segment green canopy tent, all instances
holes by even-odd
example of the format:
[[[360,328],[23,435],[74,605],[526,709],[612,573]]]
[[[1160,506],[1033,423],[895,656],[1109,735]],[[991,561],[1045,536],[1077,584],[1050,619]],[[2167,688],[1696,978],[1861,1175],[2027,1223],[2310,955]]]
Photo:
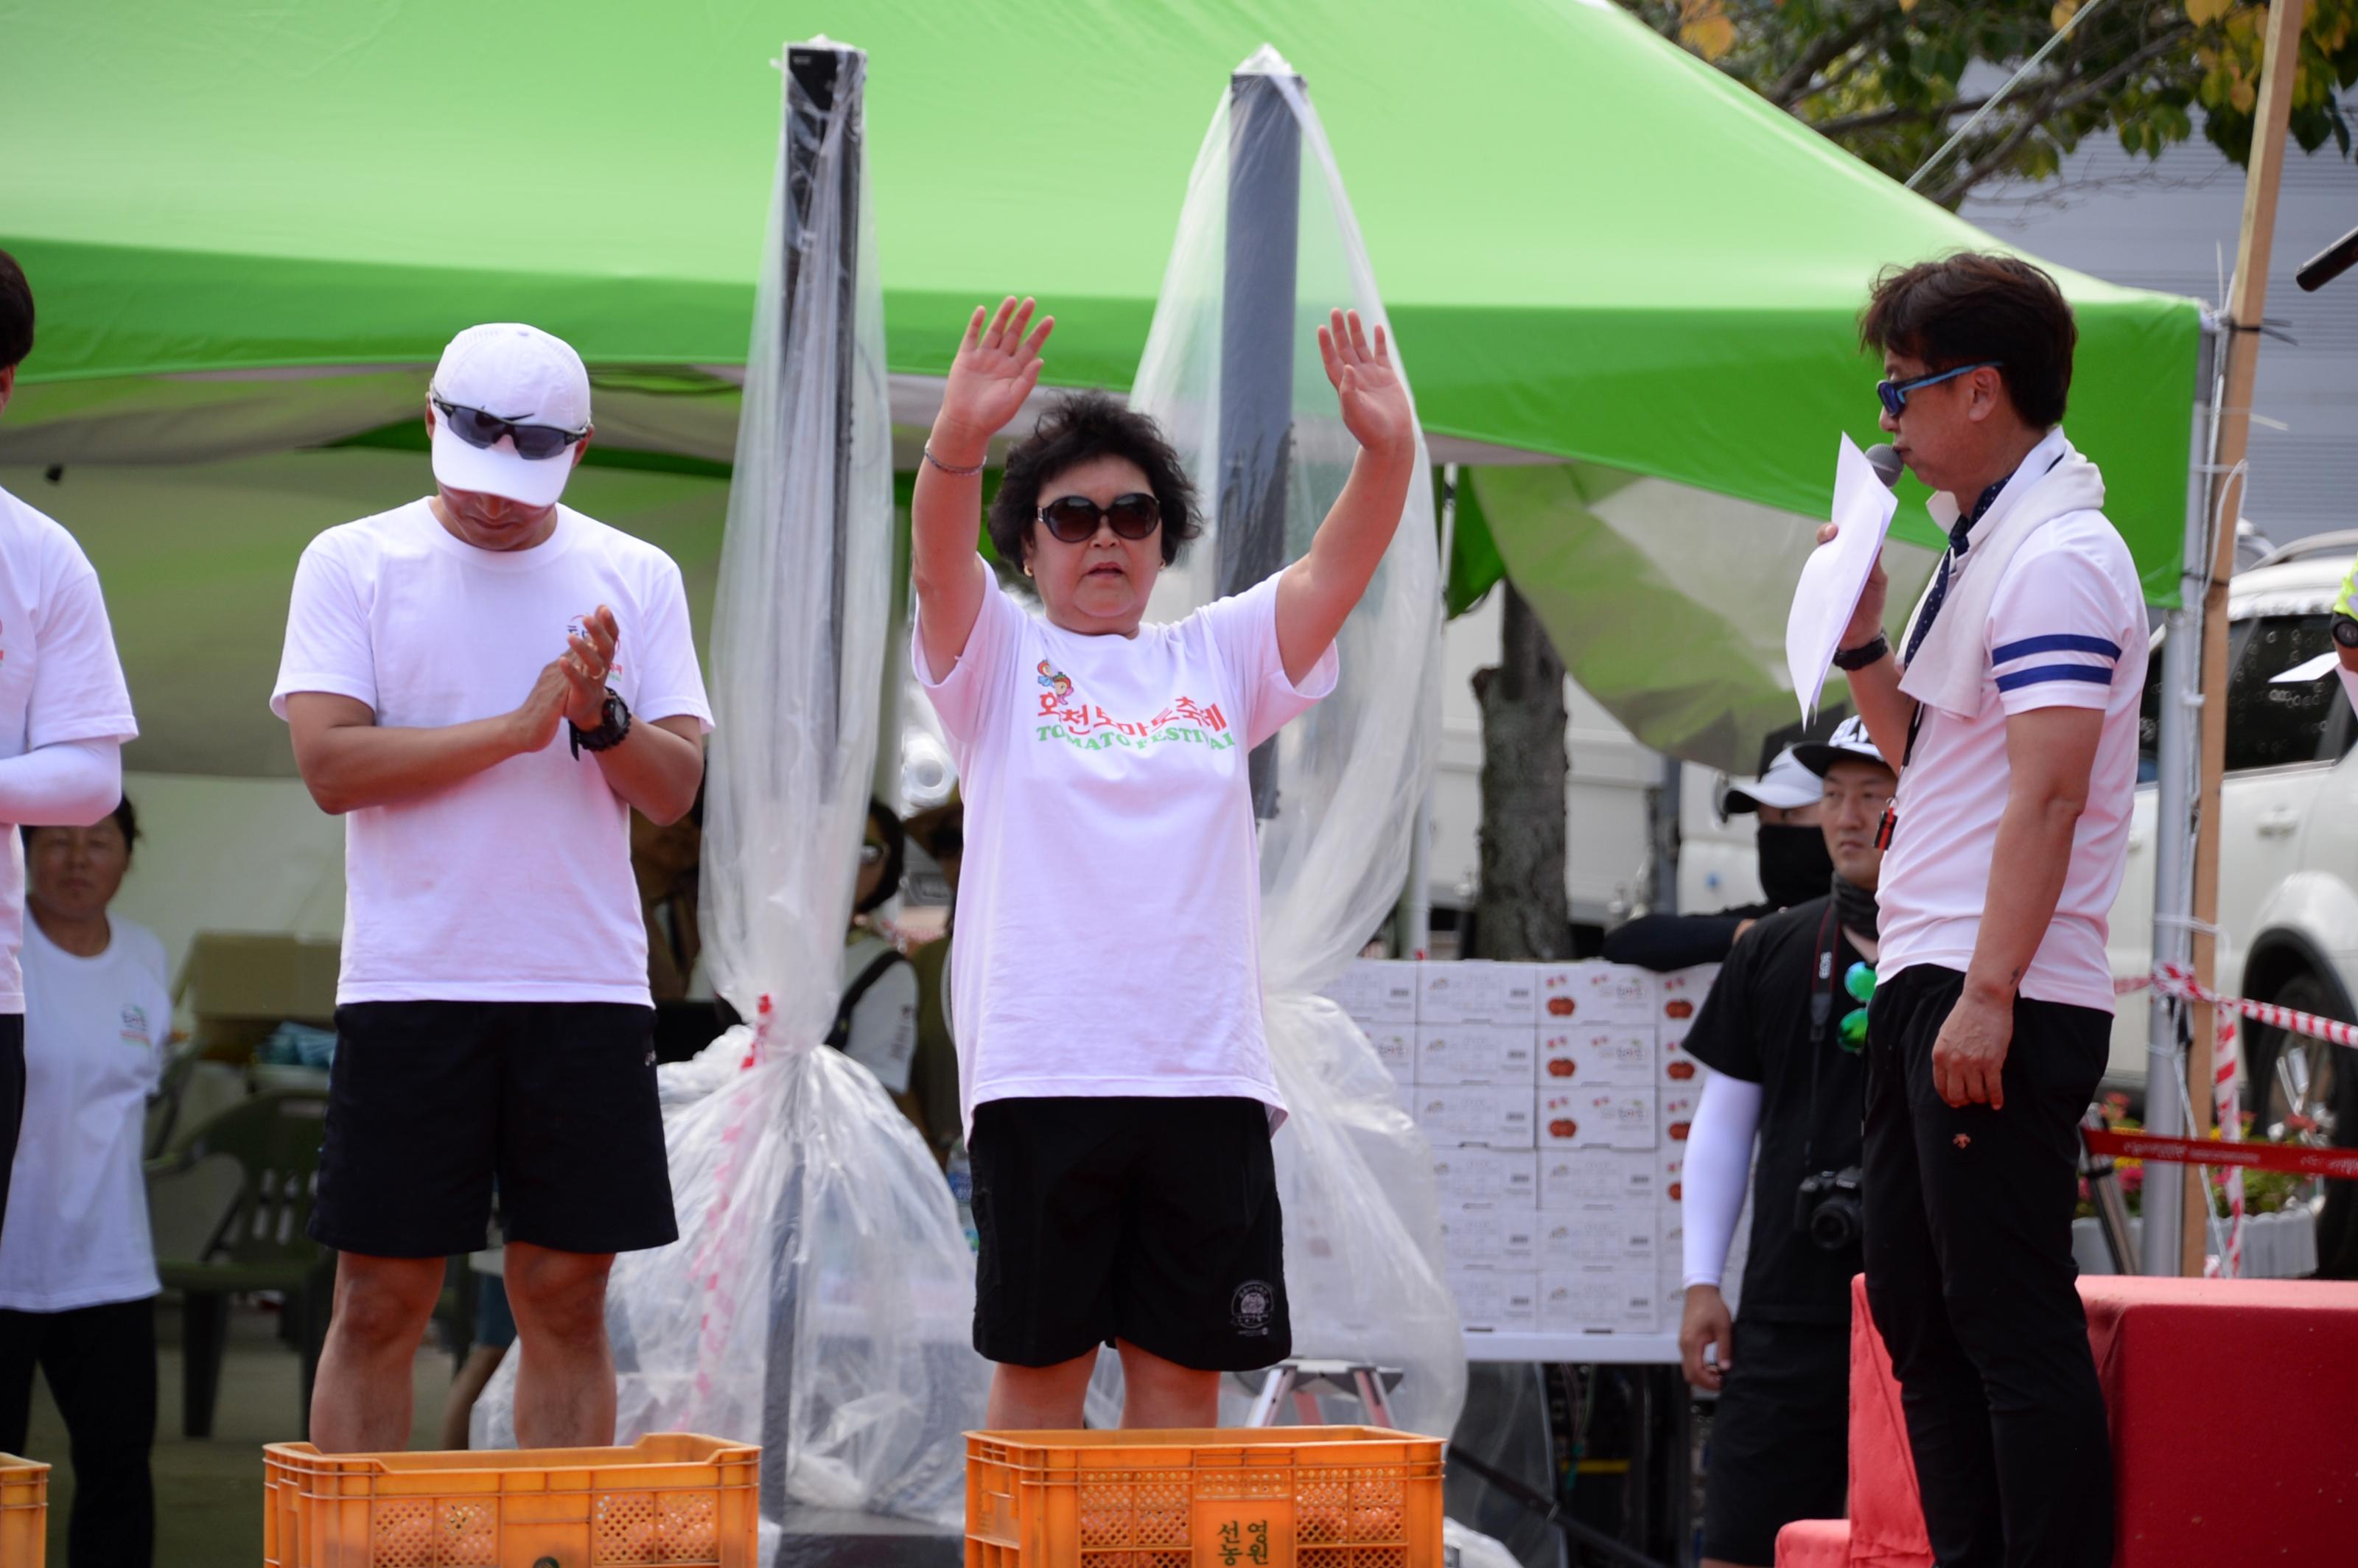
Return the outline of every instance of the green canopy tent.
[[[415,434],[427,370],[455,330],[477,319],[527,319],[574,341],[596,375],[600,442],[568,500],[651,534],[709,583],[776,128],[780,35],[826,29],[871,51],[870,142],[897,418],[920,428],[967,309],[1009,290],[1036,293],[1060,318],[1049,380],[1123,388],[1138,362],[1196,141],[1231,68],[1266,39],[1303,70],[1339,153],[1437,457],[1476,466],[1457,587],[1510,569],[1590,686],[1650,742],[1720,762],[1791,710],[1758,629],[1781,612],[1801,520],[1824,509],[1837,430],[1871,440],[1875,406],[1852,323],[1878,265],[1990,243],[1598,0],[1535,0],[1455,9],[1326,0],[979,0],[957,7],[861,0],[807,7],[403,4],[254,11],[137,0],[49,1],[14,9],[0,71],[12,124],[0,181],[0,243],[23,260],[41,303],[40,340],[0,428],[0,479],[82,533],[107,581],[146,730],[130,761],[149,771],[287,773],[286,745],[261,706],[297,550],[318,527],[416,495],[427,481]],[[2104,466],[2117,520],[2158,602],[2175,592],[2184,526],[2198,308],[2064,273],[2082,330],[2071,432]],[[1673,684],[1599,634],[1637,614],[1656,640],[1698,634],[1707,649]],[[1711,639],[1740,593],[1750,630]]]

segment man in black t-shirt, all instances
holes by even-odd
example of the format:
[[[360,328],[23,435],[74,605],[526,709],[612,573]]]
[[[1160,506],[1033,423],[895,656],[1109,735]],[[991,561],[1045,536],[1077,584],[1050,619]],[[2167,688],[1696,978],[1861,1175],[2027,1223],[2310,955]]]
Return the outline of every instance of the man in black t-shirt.
[[[1705,1483],[1704,1568],[1772,1564],[1777,1530],[1794,1519],[1841,1517],[1845,1505],[1850,1279],[1863,1268],[1857,1184],[1865,1091],[1865,1010],[1876,954],[1877,828],[1897,782],[1855,719],[1823,743],[1796,746],[1795,756],[1823,781],[1820,826],[1835,871],[1830,892],[1761,920],[1736,944],[1685,1043],[1711,1072],[1692,1125],[1682,1173],[1685,1305],[1680,1340],[1688,1381],[1720,1395]],[[1758,1180],[1739,1318],[1731,1323],[1720,1281],[1750,1173],[1758,1132]]]

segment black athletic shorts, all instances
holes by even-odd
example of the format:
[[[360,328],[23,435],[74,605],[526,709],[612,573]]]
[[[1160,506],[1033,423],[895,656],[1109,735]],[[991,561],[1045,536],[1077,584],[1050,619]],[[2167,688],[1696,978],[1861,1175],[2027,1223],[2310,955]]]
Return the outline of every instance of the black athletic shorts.
[[[1271,1366],[1293,1353],[1282,1264],[1282,1228],[1266,1106],[1247,1098],[1047,1098],[988,1100],[974,1111],[971,1142],[972,1207],[979,1241],[974,1346],[992,1362],[1032,1367],[1055,1366],[1121,1339],[1181,1366],[1200,1370],[1248,1370]]]
[[[676,1238],[652,1041],[653,1009],[616,1003],[437,1001],[362,1002],[336,1009],[337,1040],[311,1238],[337,1250],[395,1258],[449,1257],[484,1248],[496,1177],[504,1238],[574,1253],[602,1254],[659,1247]]]
[[[0,1219],[5,1217],[14,1159],[20,1133],[27,1083],[27,1071],[24,1049],[24,1014],[0,1014]]]
[[[1764,1568],[1774,1563],[1776,1534],[1789,1521],[1845,1517],[1850,1330],[1845,1325],[1757,1322],[1739,1315],[1734,1328],[1734,1363],[1718,1400],[1706,1448],[1703,1557]]]

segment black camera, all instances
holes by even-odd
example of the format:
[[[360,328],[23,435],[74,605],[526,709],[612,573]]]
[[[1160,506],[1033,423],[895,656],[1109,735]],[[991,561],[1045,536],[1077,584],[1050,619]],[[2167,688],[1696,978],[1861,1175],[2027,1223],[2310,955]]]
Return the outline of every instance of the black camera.
[[[1801,1182],[1797,1192],[1795,1227],[1823,1250],[1838,1251],[1858,1244],[1863,1229],[1860,1167],[1851,1166],[1841,1170],[1812,1173]]]

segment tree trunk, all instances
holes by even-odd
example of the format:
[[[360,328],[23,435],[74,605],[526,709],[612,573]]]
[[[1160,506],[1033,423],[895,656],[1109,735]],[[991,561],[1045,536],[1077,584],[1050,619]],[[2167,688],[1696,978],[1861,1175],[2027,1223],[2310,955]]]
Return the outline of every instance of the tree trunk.
[[[1472,683],[1481,711],[1484,749],[1478,892],[1474,933],[1477,957],[1510,960],[1563,959],[1572,956],[1566,877],[1567,714],[1563,698],[1565,670],[1542,625],[1509,581],[1500,583],[1504,596],[1501,663],[1475,674]]]

